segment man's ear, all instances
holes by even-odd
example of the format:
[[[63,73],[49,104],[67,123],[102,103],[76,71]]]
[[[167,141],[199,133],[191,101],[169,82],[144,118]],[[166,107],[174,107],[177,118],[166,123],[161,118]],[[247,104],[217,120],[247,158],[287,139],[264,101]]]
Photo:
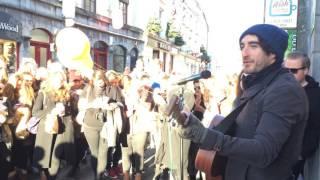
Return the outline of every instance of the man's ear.
[[[304,74],[305,76],[308,75],[309,71],[309,68],[306,67],[304,70]]]
[[[270,57],[276,60],[276,56],[273,52],[272,54],[271,52]]]
[[[273,53],[271,53],[267,56],[271,58],[270,59],[274,60],[271,62],[275,62],[276,60],[276,55]]]

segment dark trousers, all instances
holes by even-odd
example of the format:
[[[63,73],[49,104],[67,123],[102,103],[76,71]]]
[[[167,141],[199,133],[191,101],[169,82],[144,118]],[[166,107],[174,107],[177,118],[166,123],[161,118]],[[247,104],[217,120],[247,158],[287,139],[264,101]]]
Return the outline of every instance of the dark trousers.
[[[88,144],[83,133],[81,133],[78,138],[77,136],[75,139],[76,155],[76,160],[75,167],[78,167],[80,162],[84,156],[85,154],[85,152],[88,148]]]
[[[13,169],[12,165],[9,161],[10,156],[10,152],[5,143],[1,142],[0,143],[0,179],[3,180],[7,180],[8,178],[8,173]]]
[[[304,166],[305,162],[305,160],[298,160],[297,162],[292,169],[293,175],[293,179],[296,180],[298,179],[300,173],[301,174],[303,175]]]
[[[118,166],[119,160],[120,160],[122,155],[120,142],[118,137],[117,136],[116,145],[115,147],[109,147],[108,150],[108,158],[107,167],[105,168],[110,169],[111,167],[115,167]]]
[[[6,161],[4,159],[0,159],[0,179],[2,180],[6,180],[8,179],[8,175],[10,167],[10,164]]]
[[[189,177],[191,180],[196,179],[196,175],[198,171],[195,167],[195,161],[197,153],[199,148],[199,144],[192,142],[191,143],[189,148],[188,159],[188,165],[187,169],[188,171]]]
[[[31,165],[32,163],[33,152],[35,140],[35,135],[33,135],[31,134],[30,136],[23,140],[18,139],[14,139],[13,145],[12,148],[12,161],[14,166],[21,169],[27,170],[27,167]]]

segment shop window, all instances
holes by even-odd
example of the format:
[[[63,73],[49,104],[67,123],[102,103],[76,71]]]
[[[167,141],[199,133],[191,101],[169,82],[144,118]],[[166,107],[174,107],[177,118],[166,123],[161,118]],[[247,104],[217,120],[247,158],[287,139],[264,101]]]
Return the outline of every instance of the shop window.
[[[39,66],[46,67],[47,63],[48,60],[51,59],[50,44],[51,40],[52,42],[51,36],[47,31],[40,29],[35,29],[33,30],[32,30],[30,43],[29,54],[30,54],[32,58],[34,58],[36,62]]]
[[[138,57],[138,50],[135,48],[133,48],[130,52],[130,69],[131,71],[135,68],[137,59]]]
[[[126,52],[124,48],[120,46],[113,46],[113,69],[118,72],[122,72],[121,73],[125,70],[124,69],[126,62]]]
[[[108,48],[107,44],[101,41],[99,41],[94,44],[94,46],[93,50],[95,66],[100,69],[106,70],[107,68],[107,62],[108,52]]]
[[[169,72],[171,73],[173,71],[173,67],[174,57],[173,55],[170,55],[170,65]]]
[[[160,59],[160,52],[157,50],[153,50],[153,59]]]
[[[162,68],[163,72],[166,72],[166,65],[167,53],[164,52],[163,55],[163,64]]]
[[[0,39],[0,59],[3,60],[7,67],[8,74],[9,73],[14,73],[16,68],[17,52],[17,43],[13,41],[8,40]]]

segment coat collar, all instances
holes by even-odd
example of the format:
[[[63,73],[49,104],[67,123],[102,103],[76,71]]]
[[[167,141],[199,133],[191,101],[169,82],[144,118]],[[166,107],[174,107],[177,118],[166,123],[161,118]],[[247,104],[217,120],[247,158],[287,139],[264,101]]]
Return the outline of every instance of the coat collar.
[[[259,82],[257,82],[250,87],[244,90],[242,96],[241,94],[240,101],[242,102],[249,99],[254,96],[262,90],[266,88],[280,73],[285,73],[286,71],[282,68],[271,69],[273,70],[269,71],[269,73],[265,73],[265,76],[261,78]]]

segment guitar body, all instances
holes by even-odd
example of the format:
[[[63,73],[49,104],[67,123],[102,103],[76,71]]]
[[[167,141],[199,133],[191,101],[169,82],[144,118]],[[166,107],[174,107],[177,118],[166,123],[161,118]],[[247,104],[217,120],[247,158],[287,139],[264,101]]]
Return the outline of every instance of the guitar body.
[[[215,160],[216,151],[212,150],[209,150],[199,149],[195,160],[195,167],[206,174],[206,180],[222,180],[222,176],[220,175],[214,177],[210,174],[212,174],[213,165],[214,158]],[[209,128],[212,128],[218,125],[224,118],[223,116],[217,115],[216,115],[211,122],[209,126]]]

